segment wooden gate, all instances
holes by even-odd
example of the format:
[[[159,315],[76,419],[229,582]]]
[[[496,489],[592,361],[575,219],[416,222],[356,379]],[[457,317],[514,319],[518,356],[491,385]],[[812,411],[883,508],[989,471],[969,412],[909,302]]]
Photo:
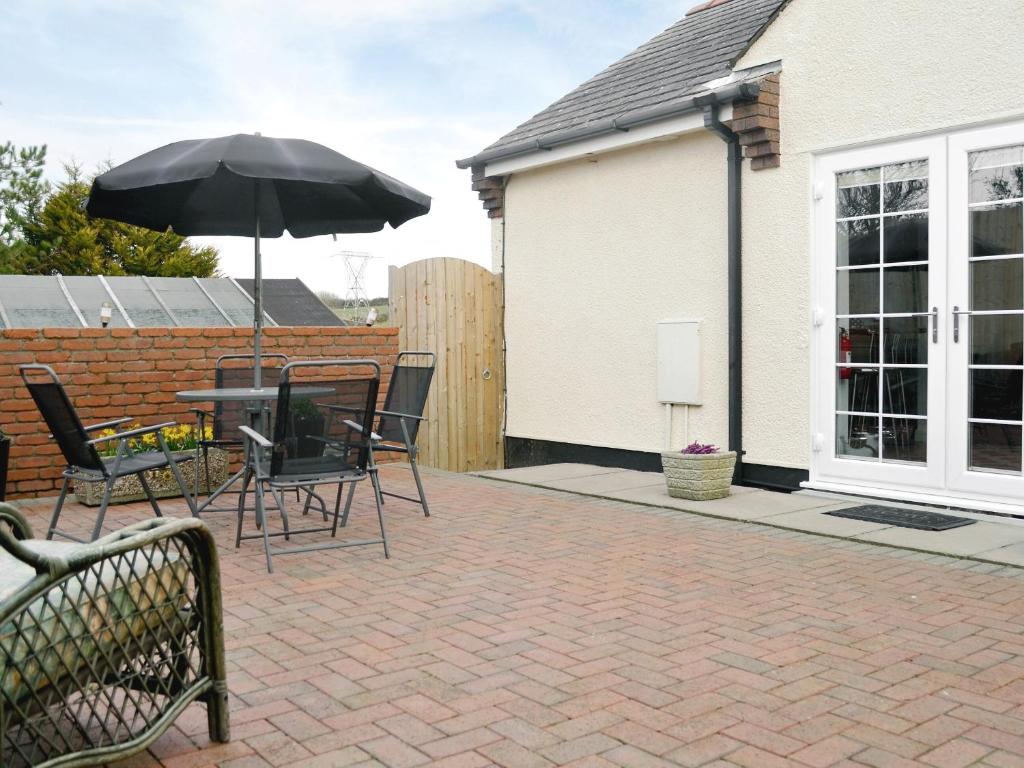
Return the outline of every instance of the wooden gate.
[[[503,409],[504,387],[502,319],[503,298],[502,278],[479,265],[458,259],[436,258],[389,269],[389,321],[400,329],[399,346],[400,350],[430,350],[437,354],[437,366],[426,409],[427,421],[419,431],[420,464],[458,472],[499,468],[503,466]]]

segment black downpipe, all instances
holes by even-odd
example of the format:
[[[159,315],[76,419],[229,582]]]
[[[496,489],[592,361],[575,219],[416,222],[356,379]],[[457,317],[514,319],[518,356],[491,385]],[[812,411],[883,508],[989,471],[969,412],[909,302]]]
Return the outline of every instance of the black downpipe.
[[[733,483],[740,484],[743,479],[742,400],[742,214],[741,186],[743,157],[738,135],[719,120],[719,102],[714,100],[704,106],[704,126],[727,142],[728,250],[728,315],[729,429],[728,433],[729,449],[737,454]]]

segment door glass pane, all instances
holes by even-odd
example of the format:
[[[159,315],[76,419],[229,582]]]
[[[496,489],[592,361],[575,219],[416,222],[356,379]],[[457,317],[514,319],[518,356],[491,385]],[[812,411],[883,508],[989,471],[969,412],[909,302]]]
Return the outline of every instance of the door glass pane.
[[[886,317],[885,322],[885,363],[895,365],[926,364],[929,341],[929,317]]]
[[[1024,211],[1020,202],[972,208],[970,212],[971,234],[971,256],[992,256],[1024,253]]]
[[[836,456],[876,461],[925,462],[926,422],[917,416],[927,415],[928,369],[907,367],[927,364],[930,328],[928,315],[909,317],[905,315],[928,312],[929,246],[929,162],[915,161],[843,173],[837,176],[837,344],[836,401],[837,413]],[[885,266],[876,269],[881,255]]]
[[[884,262],[926,261],[928,257],[928,214],[908,214],[888,217],[884,221]]]
[[[1024,148],[1019,146],[972,153],[969,160],[970,176],[970,202],[975,203],[1018,198],[1022,198],[1022,176],[1024,176]]]
[[[928,209],[928,164],[924,160],[887,166],[883,169],[884,179],[884,212],[919,210]]]
[[[884,286],[884,312],[889,313],[906,313],[927,312],[928,294],[928,265],[923,265],[904,267],[890,267],[885,269]]]
[[[875,264],[879,262],[880,241],[879,236],[879,219],[875,218],[838,222],[837,227],[837,266],[859,266]]]
[[[923,419],[899,418],[883,418],[882,423],[882,459],[892,461],[923,463],[927,461],[927,421]]]
[[[883,379],[883,411],[888,414],[901,415],[927,415],[927,370],[918,368],[885,368]]]
[[[837,314],[846,315],[877,314],[879,310],[879,269],[858,269],[856,270],[842,270],[837,272]]]
[[[875,215],[880,214],[880,191],[879,186],[881,177],[879,168],[872,168],[837,174],[837,218],[844,218],[856,216]]]
[[[836,402],[838,411],[866,413],[873,414],[878,413],[878,379],[879,373],[877,368],[839,368],[837,372],[836,385]]]
[[[871,460],[876,460],[879,456],[879,421],[878,417],[851,416],[839,414],[836,418],[836,452],[838,456],[845,458],[857,458]]]
[[[977,419],[1015,421],[1021,421],[1022,375],[1021,370],[989,369],[972,369],[970,379],[970,418]]]
[[[976,261],[971,263],[971,285],[972,309],[978,311],[1024,309],[1024,258]]]
[[[970,318],[970,339],[971,343],[970,362],[975,365],[1024,365],[1022,357],[1022,345],[1024,330],[1024,315],[975,315]]]
[[[969,157],[970,281],[971,310],[975,312],[1007,312],[1003,314],[974,314],[967,317],[966,337],[961,341],[969,343],[968,466],[973,471],[1021,474],[1021,422],[1024,403],[1024,315],[1010,313],[1024,308],[1024,258],[982,258],[1024,254],[1024,205],[1021,200],[1024,189],[1024,147],[1017,146],[971,153]],[[976,420],[988,420],[1008,423],[980,423]]]
[[[1022,468],[1021,460],[1022,456],[1021,445],[1022,428],[1018,426],[995,424],[969,424],[970,444],[969,467],[973,470],[992,470],[1006,472],[1020,473]]]
[[[846,320],[841,320],[840,332],[837,349],[838,353],[837,362],[859,364],[875,364],[879,362],[879,320],[875,318],[853,318]],[[848,347],[844,351],[844,344]]]

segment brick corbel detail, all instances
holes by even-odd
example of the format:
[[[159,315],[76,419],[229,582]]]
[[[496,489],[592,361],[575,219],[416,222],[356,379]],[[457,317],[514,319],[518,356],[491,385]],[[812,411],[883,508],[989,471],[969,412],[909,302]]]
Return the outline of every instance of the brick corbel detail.
[[[478,192],[478,196],[487,212],[488,218],[503,218],[504,191],[504,176],[485,176],[484,166],[479,165],[471,167],[471,186],[474,191]]]
[[[744,156],[751,159],[751,170],[780,167],[781,161],[779,107],[780,77],[777,73],[762,78],[759,82],[760,89],[757,99],[735,102],[733,106],[733,117],[729,124],[731,129],[739,135],[740,144],[744,147]]]

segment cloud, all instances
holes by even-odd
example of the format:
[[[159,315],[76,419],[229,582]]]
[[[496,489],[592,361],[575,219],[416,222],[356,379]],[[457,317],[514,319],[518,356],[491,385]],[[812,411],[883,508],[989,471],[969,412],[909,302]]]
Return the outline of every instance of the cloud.
[[[330,255],[342,250],[368,250],[381,257],[371,265],[370,291],[386,292],[386,266],[434,256],[455,256],[490,265],[489,224],[464,172],[454,168],[454,159],[474,153],[679,17],[690,3],[665,0],[575,1],[563,0],[306,0],[297,3],[266,0],[107,0],[54,4],[9,0],[0,22],[0,39],[10,59],[26,63],[22,73],[8,85],[0,112],[6,138],[21,144],[49,143],[51,176],[59,176],[59,162],[74,158],[88,170],[109,159],[119,162],[174,140],[252,131],[315,140],[393,175],[434,196],[433,212],[396,230],[362,236],[268,241],[265,247],[267,276],[302,277],[313,286],[345,293],[342,263]],[[226,274],[251,275],[252,243],[244,238],[216,238]]]

